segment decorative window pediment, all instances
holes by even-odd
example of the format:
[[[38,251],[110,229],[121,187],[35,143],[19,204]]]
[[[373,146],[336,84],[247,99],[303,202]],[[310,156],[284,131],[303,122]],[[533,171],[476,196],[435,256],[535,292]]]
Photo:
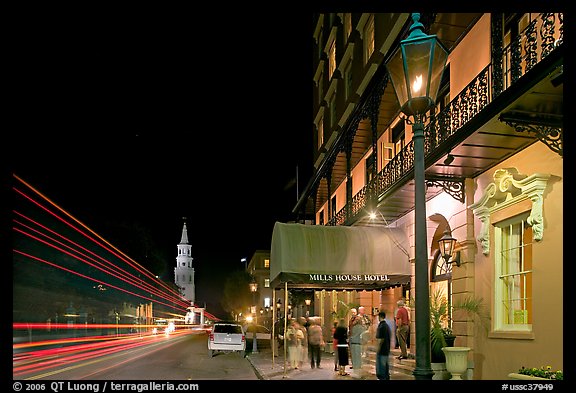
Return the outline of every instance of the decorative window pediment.
[[[521,202],[528,199],[532,201],[532,207],[527,222],[532,228],[533,234],[533,240],[538,241],[542,240],[544,227],[543,218],[543,195],[552,174],[536,173],[529,176],[518,173],[517,168],[505,168],[496,170],[493,177],[494,181],[485,188],[484,192],[479,201],[469,206],[472,210],[474,214],[482,223],[482,225],[477,239],[481,244],[484,255],[488,255],[490,250],[490,217],[492,213],[514,204]]]

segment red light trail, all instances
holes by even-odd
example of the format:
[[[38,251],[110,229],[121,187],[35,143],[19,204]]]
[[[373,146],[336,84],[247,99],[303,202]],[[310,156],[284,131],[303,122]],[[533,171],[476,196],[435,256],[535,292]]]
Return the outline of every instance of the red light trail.
[[[161,280],[17,176],[13,175],[17,183],[13,188],[16,202],[13,211],[13,294],[13,377],[32,378],[40,372],[54,373],[56,369],[81,364],[103,356],[165,341],[164,324],[175,323],[175,329],[170,335],[192,333],[190,326],[183,325],[184,315],[191,304],[177,290]],[[152,330],[159,330],[158,334],[152,334]]]

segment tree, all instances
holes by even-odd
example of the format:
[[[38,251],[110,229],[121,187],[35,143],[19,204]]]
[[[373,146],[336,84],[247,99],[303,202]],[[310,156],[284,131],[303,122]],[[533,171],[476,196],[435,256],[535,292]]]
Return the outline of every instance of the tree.
[[[251,281],[251,277],[247,272],[242,270],[233,272],[226,280],[224,286],[224,294],[221,302],[222,308],[233,316],[245,311],[252,302],[252,295],[249,288],[249,284]]]

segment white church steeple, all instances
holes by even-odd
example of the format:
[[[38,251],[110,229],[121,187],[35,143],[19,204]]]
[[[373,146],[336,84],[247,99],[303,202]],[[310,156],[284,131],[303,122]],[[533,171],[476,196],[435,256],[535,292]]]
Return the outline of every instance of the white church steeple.
[[[178,254],[176,260],[177,265],[174,270],[175,284],[181,289],[184,296],[187,299],[193,304],[195,303],[194,269],[192,265],[193,258],[191,256],[191,245],[189,244],[186,223],[186,219],[184,216],[184,221],[181,240],[177,247],[178,249]]]

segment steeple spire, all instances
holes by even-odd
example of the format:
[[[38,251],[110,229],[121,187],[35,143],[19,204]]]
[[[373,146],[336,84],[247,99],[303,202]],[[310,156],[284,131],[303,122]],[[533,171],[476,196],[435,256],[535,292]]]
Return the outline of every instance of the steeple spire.
[[[189,244],[188,241],[187,229],[186,222],[186,217],[183,217],[184,223],[183,227],[182,236],[180,243],[181,244]]]

